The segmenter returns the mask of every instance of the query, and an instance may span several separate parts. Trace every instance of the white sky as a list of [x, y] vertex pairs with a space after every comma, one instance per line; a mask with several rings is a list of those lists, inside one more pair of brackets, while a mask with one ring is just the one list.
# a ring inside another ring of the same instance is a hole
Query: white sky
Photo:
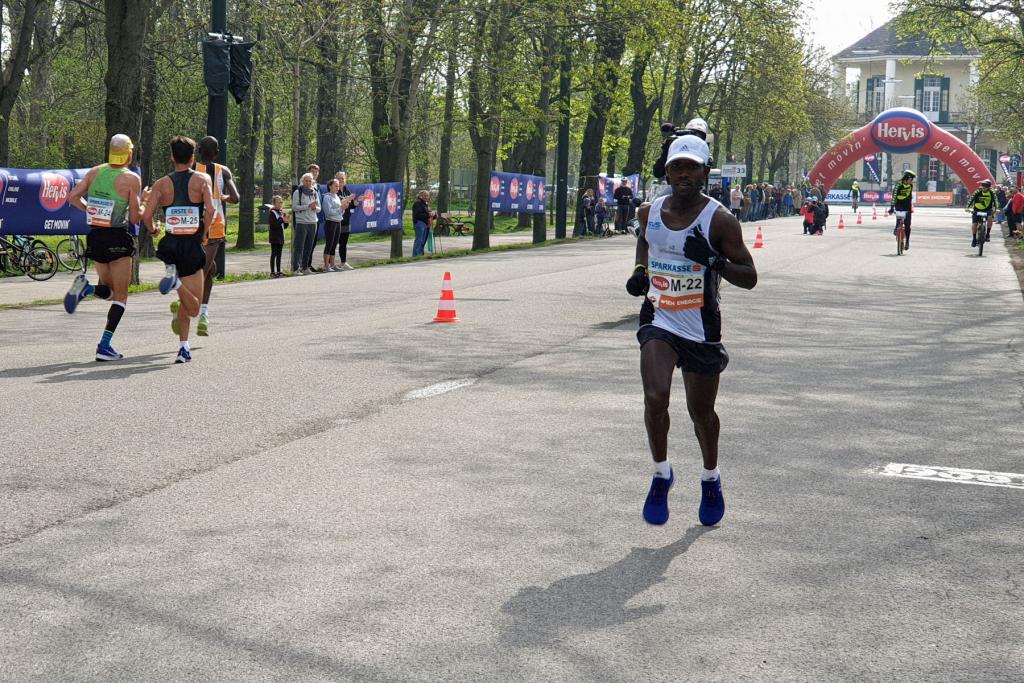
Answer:
[[889, 20], [892, 16], [889, 10], [890, 0], [809, 0], [806, 6], [807, 11], [804, 16], [809, 19], [810, 38], [818, 45], [826, 49], [829, 55], [833, 55], [849, 46]]

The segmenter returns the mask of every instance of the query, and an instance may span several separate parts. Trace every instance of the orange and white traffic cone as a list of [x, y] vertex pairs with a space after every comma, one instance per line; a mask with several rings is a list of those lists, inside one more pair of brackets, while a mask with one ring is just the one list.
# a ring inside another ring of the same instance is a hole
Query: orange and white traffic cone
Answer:
[[437, 313], [432, 322], [439, 323], [454, 323], [460, 321], [456, 313], [454, 301], [454, 295], [450, 272], [445, 272], [442, 287]]
[[859, 210], [857, 213], [857, 219], [856, 224], [861, 226], [862, 222], [862, 218], [861, 213]]
[[762, 228], [761, 226], [758, 226], [753, 248], [758, 249], [764, 247]]
[[844, 229], [845, 225], [844, 218], [842, 214], [840, 214], [840, 215], [837, 227], [839, 229]]
[[877, 220], [877, 207], [878, 206], [874, 205], [873, 206], [872, 221]]

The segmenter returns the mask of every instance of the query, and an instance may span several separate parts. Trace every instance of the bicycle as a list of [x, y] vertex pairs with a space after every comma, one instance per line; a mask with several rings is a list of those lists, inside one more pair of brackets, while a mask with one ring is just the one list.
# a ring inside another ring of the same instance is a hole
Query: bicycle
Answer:
[[972, 215], [972, 230], [978, 251], [978, 256], [982, 257], [985, 242], [990, 240], [989, 233], [990, 229], [987, 224], [989, 212], [975, 211]]
[[897, 255], [902, 255], [904, 251], [905, 237], [904, 219], [905, 219], [907, 212], [905, 211], [895, 211], [897, 222], [894, 232], [897, 240]]
[[59, 269], [57, 255], [40, 240], [32, 240], [16, 237], [9, 239], [0, 235], [0, 267], [6, 272], [26, 275], [32, 279], [42, 281], [50, 279]]
[[72, 235], [60, 241], [54, 250], [61, 266], [69, 271], [75, 271], [80, 270], [85, 273], [87, 266], [86, 245], [84, 240], [78, 235]]
[[436, 235], [447, 236], [454, 234], [459, 236], [472, 234], [475, 228], [475, 223], [447, 213], [438, 215], [434, 229]]

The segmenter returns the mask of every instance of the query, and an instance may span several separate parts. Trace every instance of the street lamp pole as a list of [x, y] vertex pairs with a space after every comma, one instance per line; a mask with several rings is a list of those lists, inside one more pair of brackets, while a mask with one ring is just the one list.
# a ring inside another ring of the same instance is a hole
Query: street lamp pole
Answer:
[[[208, 108], [207, 133], [219, 140], [219, 151], [218, 160], [221, 164], [227, 161], [228, 95], [226, 91], [221, 95], [217, 96], [208, 95]], [[212, 34], [226, 35], [227, 31], [227, 0], [212, 0], [211, 29]]]

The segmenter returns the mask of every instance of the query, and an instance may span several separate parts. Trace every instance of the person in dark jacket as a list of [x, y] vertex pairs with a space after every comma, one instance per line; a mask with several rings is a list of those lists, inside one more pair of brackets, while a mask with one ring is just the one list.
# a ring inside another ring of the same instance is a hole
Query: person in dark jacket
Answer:
[[424, 250], [428, 237], [432, 217], [432, 213], [429, 207], [429, 192], [425, 190], [418, 193], [416, 201], [413, 203], [412, 214], [414, 224], [415, 236], [412, 257], [420, 256], [424, 255]]
[[283, 198], [276, 194], [273, 198], [273, 204], [269, 214], [269, 242], [271, 246], [271, 276], [276, 279], [282, 277], [281, 263], [283, 248], [285, 241], [284, 232], [288, 225], [288, 217], [283, 208]]
[[814, 214], [814, 232], [819, 235], [823, 235], [829, 213], [829, 209], [826, 201], [823, 200], [816, 203], [816, 206]]

